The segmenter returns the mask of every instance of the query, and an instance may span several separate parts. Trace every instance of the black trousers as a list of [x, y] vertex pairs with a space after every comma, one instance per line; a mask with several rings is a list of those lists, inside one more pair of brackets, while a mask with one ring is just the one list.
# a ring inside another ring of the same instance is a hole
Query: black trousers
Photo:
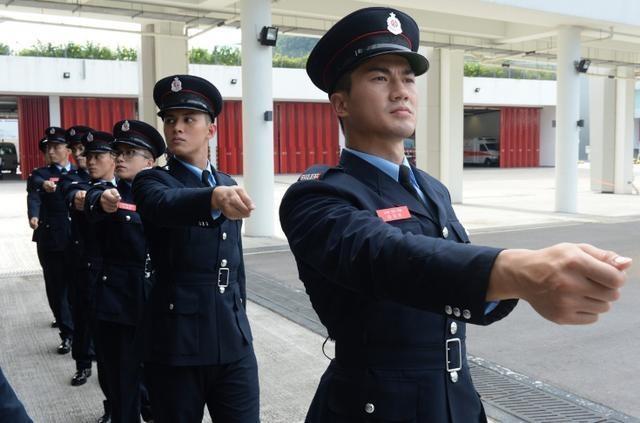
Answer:
[[136, 327], [132, 325], [125, 325], [108, 321], [98, 320], [95, 341], [99, 359], [103, 359], [104, 371], [106, 378], [107, 398], [111, 411], [112, 423], [140, 422], [142, 396], [146, 394], [146, 390], [142, 386], [142, 369], [139, 350], [137, 352], [135, 340]]
[[92, 315], [91, 311], [92, 303], [91, 275], [87, 270], [75, 268], [71, 270], [73, 271], [72, 295], [70, 296], [72, 305], [72, 316], [74, 329], [72, 347], [72, 357], [76, 362], [76, 370], [89, 369], [92, 367], [92, 362], [95, 358], [92, 330]]
[[43, 274], [45, 282], [45, 286], [48, 302], [55, 319], [58, 323], [60, 332], [61, 339], [71, 338], [73, 334], [73, 323], [68, 291], [69, 279], [70, 281], [67, 256], [64, 251], [43, 251], [38, 243], [38, 257], [43, 270]]
[[253, 351], [240, 360], [229, 364], [214, 366], [171, 366], [145, 362], [145, 372], [149, 390], [155, 423], [201, 423], [206, 405], [214, 423], [259, 423], [259, 384], [256, 358]]

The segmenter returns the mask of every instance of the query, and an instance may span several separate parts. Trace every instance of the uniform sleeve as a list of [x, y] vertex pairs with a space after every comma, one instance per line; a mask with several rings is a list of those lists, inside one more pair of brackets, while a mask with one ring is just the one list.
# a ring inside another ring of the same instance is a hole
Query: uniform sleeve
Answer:
[[[238, 245], [239, 251], [240, 263], [238, 271], [238, 281], [240, 288], [240, 293], [243, 305], [246, 310], [247, 305], [246, 282], [246, 277], [244, 264], [242, 240], [242, 236], [239, 235], [239, 240]], [[242, 220], [238, 225], [238, 235], [241, 234], [241, 230]]]
[[0, 368], [0, 421], [4, 422], [21, 423], [32, 423], [31, 419], [28, 415], [23, 405], [18, 398]]
[[100, 184], [96, 184], [91, 186], [87, 191], [85, 198], [84, 208], [85, 214], [90, 222], [95, 223], [105, 219], [109, 215], [102, 208], [100, 202], [100, 198], [104, 191], [108, 188], [112, 188], [112, 186], [108, 186]]
[[309, 268], [313, 273], [309, 278], [325, 281], [369, 297], [390, 300], [443, 315], [446, 305], [470, 311], [469, 323], [488, 324], [507, 313], [516, 304], [505, 302], [494, 311], [485, 316], [485, 299], [491, 269], [500, 249], [466, 244], [402, 231], [398, 228], [384, 222], [369, 211], [358, 209], [355, 205], [357, 200], [348, 192], [322, 181], [303, 181], [292, 185], [284, 196], [280, 209], [281, 225], [300, 268], [301, 278], [306, 284], [305, 273]]
[[169, 180], [170, 177], [164, 170], [150, 169], [141, 172], [135, 177], [132, 188], [135, 203], [142, 218], [151, 223], [160, 227], [180, 227], [187, 226], [216, 227], [226, 219], [221, 213], [217, 219], [212, 216], [211, 201], [211, 195], [214, 188], [189, 188], [172, 186]]
[[28, 177], [27, 182], [27, 206], [28, 216], [29, 220], [34, 217], [38, 218], [40, 209], [41, 202], [40, 193], [35, 189], [33, 174]]

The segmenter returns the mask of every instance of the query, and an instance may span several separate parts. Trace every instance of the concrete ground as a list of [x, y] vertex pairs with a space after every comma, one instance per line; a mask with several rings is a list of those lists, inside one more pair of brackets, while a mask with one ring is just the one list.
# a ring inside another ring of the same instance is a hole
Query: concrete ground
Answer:
[[[26, 197], [24, 181], [0, 180], [0, 305], [4, 318], [0, 330], [0, 364], [36, 422], [91, 422], [101, 414], [101, 400], [95, 376], [83, 387], [70, 387], [69, 381], [74, 369], [70, 356], [58, 356], [54, 351], [58, 341], [56, 332], [48, 327], [51, 317], [47, 307], [34, 244], [30, 240], [26, 216]], [[456, 213], [472, 234], [502, 232], [511, 228], [531, 228], [561, 226], [584, 222], [606, 222], [632, 219], [640, 215], [640, 195], [596, 195], [589, 190], [588, 169], [581, 168], [578, 201], [578, 214], [561, 214], [553, 212], [554, 169], [477, 169], [464, 170], [465, 194], [463, 204], [455, 205]], [[255, 304], [249, 304], [249, 315], [254, 332], [256, 352], [260, 367], [262, 421], [269, 423], [283, 422], [292, 423], [302, 421], [318, 380], [328, 362], [320, 350], [323, 338], [281, 316]], [[245, 250], [269, 246], [286, 248], [286, 242], [277, 221], [277, 207], [287, 187], [297, 179], [297, 175], [277, 175], [275, 188], [276, 208], [274, 215], [276, 237], [268, 239], [244, 237]]]

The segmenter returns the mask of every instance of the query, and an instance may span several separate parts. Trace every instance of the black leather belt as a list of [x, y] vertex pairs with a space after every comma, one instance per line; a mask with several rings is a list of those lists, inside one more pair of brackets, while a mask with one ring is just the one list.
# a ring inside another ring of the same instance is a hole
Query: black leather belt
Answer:
[[428, 370], [443, 370], [451, 372], [460, 370], [466, 354], [466, 348], [464, 339], [456, 338], [451, 338], [442, 343], [423, 346], [410, 347], [404, 346], [399, 347], [374, 345], [356, 345], [346, 342], [335, 341], [335, 362], [341, 366], [354, 368], [369, 367], [375, 367], [397, 369], [416, 368]]

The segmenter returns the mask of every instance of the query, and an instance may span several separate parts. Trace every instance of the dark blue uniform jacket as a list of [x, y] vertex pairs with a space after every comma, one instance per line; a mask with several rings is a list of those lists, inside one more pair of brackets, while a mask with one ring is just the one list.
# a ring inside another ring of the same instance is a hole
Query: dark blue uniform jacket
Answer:
[[[146, 361], [172, 365], [216, 365], [234, 362], [252, 352], [252, 337], [245, 309], [246, 295], [244, 266], [241, 239], [241, 221], [228, 220], [222, 215], [214, 220], [211, 215], [211, 197], [213, 188], [205, 187], [199, 179], [177, 160], [171, 159], [166, 167], [146, 170], [139, 173], [133, 183], [134, 198], [143, 222], [150, 250], [155, 279], [147, 314], [150, 338], [147, 343]], [[213, 169], [213, 174], [218, 185], [236, 185], [232, 178]]]
[[[414, 167], [413, 171], [422, 191], [437, 204], [437, 212], [432, 212], [387, 174], [348, 151], [343, 151], [339, 166], [310, 168], [285, 194], [280, 209], [281, 224], [297, 262], [299, 273], [315, 310], [336, 344], [336, 358], [322, 379], [308, 417], [309, 422], [409, 421], [426, 422], [471, 422], [484, 420], [484, 414], [471, 380], [466, 359], [465, 323], [486, 325], [506, 316], [515, 307], [515, 301], [503, 301], [491, 312], [485, 315], [485, 299], [489, 276], [499, 249], [470, 245], [466, 231], [455, 215], [447, 189], [437, 180]], [[411, 217], [385, 222], [377, 215], [377, 211], [403, 206], [408, 208]]]
[[[64, 251], [68, 245], [70, 237], [70, 226], [68, 209], [61, 186], [59, 184], [63, 174], [53, 163], [52, 165], [34, 170], [31, 176], [34, 189], [39, 193], [41, 205], [39, 211], [39, 226], [34, 232], [33, 240], [39, 243], [40, 247], [43, 251]], [[56, 191], [49, 193], [43, 189], [43, 183], [48, 180], [54, 181], [58, 185]], [[71, 172], [76, 169], [72, 165]]]
[[93, 184], [86, 194], [85, 209], [88, 218], [94, 225], [102, 256], [102, 268], [97, 281], [95, 301], [96, 305], [96, 318], [100, 320], [134, 326], [138, 324], [150, 289], [151, 275], [147, 270], [148, 252], [140, 216], [134, 209], [133, 197], [129, 184], [121, 179], [116, 187], [121, 197], [120, 205], [116, 213], [105, 213], [100, 204], [100, 198], [104, 191], [115, 187], [109, 182], [101, 182]]

